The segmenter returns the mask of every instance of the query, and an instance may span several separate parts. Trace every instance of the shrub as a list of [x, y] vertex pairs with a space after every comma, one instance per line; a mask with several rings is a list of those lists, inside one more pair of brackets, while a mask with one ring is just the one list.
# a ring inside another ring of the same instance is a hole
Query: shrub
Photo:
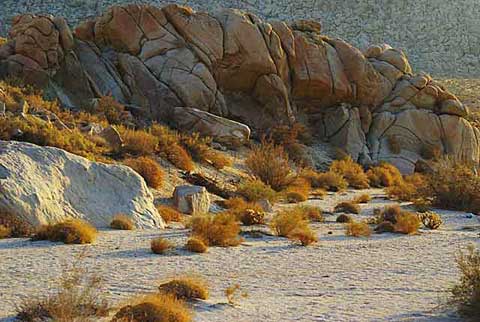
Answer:
[[395, 232], [395, 228], [394, 224], [389, 221], [383, 221], [385, 222], [381, 222], [374, 228], [375, 232], [380, 233], [388, 232], [393, 233]]
[[348, 188], [348, 183], [343, 177], [343, 176], [337, 173], [330, 171], [323, 173], [318, 173], [309, 177], [310, 181], [313, 188], [319, 188], [334, 192]]
[[[4, 227], [3, 232], [5, 236], [4, 238], [11, 238], [30, 237], [34, 233], [34, 229], [31, 225], [11, 214], [6, 212], [0, 212], [0, 226]], [[6, 234], [8, 230], [8, 236]]]
[[270, 226], [276, 235], [284, 237], [288, 237], [290, 233], [296, 229], [301, 229], [299, 230], [305, 229], [308, 225], [308, 221], [304, 218], [302, 213], [298, 211], [292, 211], [286, 210], [281, 212], [280, 212], [274, 216], [270, 224]]
[[243, 224], [247, 226], [265, 224], [265, 213], [262, 211], [257, 210], [253, 209], [245, 209], [242, 213], [239, 219], [242, 223]]
[[442, 149], [439, 147], [434, 145], [426, 144], [422, 147], [420, 154], [422, 157], [423, 158], [427, 160], [437, 160], [441, 157], [442, 153]]
[[103, 96], [98, 100], [98, 104], [93, 113], [98, 113], [103, 115], [107, 121], [111, 124], [121, 124], [126, 119], [125, 114], [126, 116], [125, 107], [118, 102], [111, 96]]
[[385, 207], [383, 211], [379, 214], [378, 223], [385, 221], [391, 222], [392, 224], [396, 224], [397, 220], [397, 217], [401, 216], [403, 212], [399, 205], [392, 205], [394, 206], [389, 206]]
[[353, 221], [353, 218], [351, 216], [344, 214], [340, 214], [338, 217], [337, 215], [336, 222], [341, 223], [349, 223]]
[[309, 195], [311, 187], [309, 181], [301, 177], [296, 177], [292, 182], [286, 189], [284, 193], [286, 198], [288, 202], [292, 203], [296, 203], [301, 202], [308, 200]]
[[324, 220], [323, 213], [321, 209], [317, 207], [307, 205], [303, 205], [295, 208], [291, 211], [297, 211], [297, 210], [301, 213], [303, 218], [310, 221], [311, 222], [324, 222]]
[[151, 249], [153, 253], [158, 254], [164, 254], [168, 251], [174, 247], [174, 246], [171, 242], [164, 238], [160, 237], [156, 238], [151, 241]]
[[159, 293], [145, 296], [131, 300], [131, 303], [120, 309], [113, 318], [111, 322], [143, 322], [147, 321], [176, 322], [188, 322], [192, 321], [192, 313], [183, 301], [179, 300], [173, 296]]
[[5, 226], [1, 225], [0, 226], [0, 239], [9, 238], [11, 235], [11, 229]]
[[433, 212], [426, 212], [420, 215], [420, 217], [422, 222], [425, 227], [434, 230], [439, 228], [443, 223], [441, 217], [437, 214]]
[[419, 228], [420, 228], [421, 222], [419, 218], [416, 214], [408, 212], [403, 211], [401, 214], [396, 216], [396, 222], [394, 225], [395, 231], [396, 233], [409, 234], [417, 233]]
[[123, 214], [118, 214], [113, 217], [113, 218], [110, 224], [111, 229], [124, 230], [134, 230], [135, 226], [131, 218]]
[[246, 180], [237, 187], [237, 193], [249, 201], [255, 202], [264, 199], [274, 203], [277, 197], [277, 193], [268, 185], [259, 180]]
[[316, 234], [309, 226], [301, 228], [296, 228], [292, 231], [289, 233], [288, 238], [293, 241], [298, 241], [303, 246], [307, 246], [318, 241], [317, 235]]
[[216, 215], [205, 214], [207, 215], [193, 215], [190, 222], [190, 226], [192, 230], [192, 236], [199, 238], [204, 241], [210, 246], [223, 246], [221, 247], [235, 246], [239, 245], [242, 241], [239, 237], [240, 227], [239, 223], [233, 214], [226, 213], [220, 213]]
[[181, 143], [188, 151], [195, 161], [210, 164], [218, 170], [222, 169], [226, 166], [232, 166], [232, 160], [219, 152], [214, 150], [210, 146], [211, 142], [211, 138], [201, 138], [198, 133], [194, 133], [190, 135], [181, 135]]
[[421, 190], [425, 188], [426, 182], [426, 178], [423, 174], [415, 173], [413, 175], [407, 176], [402, 181], [398, 182], [392, 186], [388, 187], [386, 191], [388, 196], [393, 199], [401, 201], [411, 201], [417, 199], [421, 196]]
[[207, 252], [208, 248], [202, 240], [198, 238], [194, 237], [190, 237], [187, 241], [186, 245], [186, 249], [191, 252], [199, 253], [203, 253]]
[[394, 166], [390, 164], [382, 162], [379, 165], [368, 170], [366, 174], [369, 180], [369, 184], [374, 187], [388, 187], [392, 186], [396, 184], [401, 184], [403, 180], [402, 176], [399, 170]]
[[173, 222], [182, 222], [184, 217], [183, 217], [182, 213], [181, 213], [173, 207], [171, 206], [163, 205], [156, 206], [159, 213], [166, 223]]
[[159, 144], [158, 142], [157, 150], [162, 158], [166, 159], [172, 163], [176, 167], [182, 170], [190, 172], [194, 169], [194, 166], [192, 158], [180, 143], [180, 138], [179, 134], [175, 131], [170, 130], [168, 127], [155, 124], [149, 129], [151, 134], [158, 138]]
[[83, 244], [92, 243], [96, 239], [97, 231], [93, 226], [82, 220], [76, 219], [72, 219], [64, 222], [50, 225], [45, 225], [39, 228], [39, 229], [32, 238], [34, 240], [47, 240], [55, 242], [62, 242], [66, 244]]
[[354, 199], [354, 203], [368, 203], [372, 199], [370, 195], [366, 194], [363, 194], [358, 197]]
[[[226, 288], [224, 292], [224, 293], [227, 298], [227, 300], [230, 305], [234, 305], [236, 302], [236, 295], [240, 290], [240, 286], [239, 284], [235, 284], [231, 286]], [[242, 292], [241, 295], [241, 296], [245, 298], [249, 296], [248, 295], [246, 292]]]
[[341, 160], [334, 160], [329, 170], [340, 175], [347, 181], [349, 186], [356, 189], [364, 189], [369, 187], [369, 182], [368, 178], [363, 169], [360, 165], [352, 160], [350, 156], [345, 159]]
[[455, 286], [450, 289], [451, 296], [449, 302], [449, 304], [455, 307], [460, 315], [468, 320], [477, 321], [480, 319], [480, 251], [473, 245], [469, 245], [466, 253], [460, 251], [456, 258], [456, 263], [461, 274], [459, 282]]
[[348, 213], [359, 214], [361, 210], [358, 204], [355, 203], [350, 201], [345, 201], [337, 204], [334, 208], [334, 212], [341, 212]]
[[282, 190], [290, 184], [293, 179], [292, 176], [292, 171], [289, 164], [289, 160], [287, 155], [281, 146], [277, 146], [270, 142], [264, 141], [259, 145], [254, 146], [245, 161], [245, 164], [249, 172], [255, 177], [271, 187], [276, 191]]
[[139, 156], [143, 156], [150, 155], [154, 154], [156, 150], [159, 143], [159, 139], [153, 135], [143, 130], [136, 131], [122, 127], [117, 127], [124, 141], [122, 148], [122, 152], [128, 154]]
[[168, 294], [173, 296], [178, 299], [187, 300], [200, 299], [204, 300], [208, 299], [209, 293], [207, 284], [204, 280], [199, 277], [190, 275], [188, 276], [181, 276], [173, 279], [160, 285], [159, 288], [160, 293]]
[[250, 226], [248, 225], [264, 224], [265, 222], [264, 218], [265, 214], [261, 206], [255, 203], [247, 202], [243, 199], [238, 197], [229, 199], [224, 202], [225, 206], [230, 210], [227, 212], [233, 215], [240, 221], [245, 225]]
[[0, 46], [1, 46], [7, 43], [8, 41], [6, 38], [0, 37]]
[[370, 236], [372, 232], [370, 226], [365, 222], [360, 222], [352, 221], [346, 224], [346, 234], [347, 236], [360, 237], [368, 237]]
[[140, 157], [133, 159], [134, 158], [126, 159], [123, 163], [134, 170], [144, 178], [148, 186], [152, 188], [157, 189], [161, 187], [163, 182], [164, 176], [164, 172], [158, 163], [153, 159], [149, 157]]

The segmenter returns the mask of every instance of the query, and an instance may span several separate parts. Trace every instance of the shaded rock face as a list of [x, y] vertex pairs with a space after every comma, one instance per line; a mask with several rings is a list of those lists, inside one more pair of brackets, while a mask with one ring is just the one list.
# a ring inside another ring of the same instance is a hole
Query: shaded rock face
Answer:
[[173, 195], [174, 205], [180, 212], [193, 215], [198, 214], [205, 214], [209, 212], [210, 206], [210, 198], [208, 193], [205, 187], [201, 186], [195, 186], [183, 185], [175, 188]]
[[70, 218], [78, 218], [83, 219], [100, 228], [108, 227], [114, 215], [122, 213], [130, 217], [135, 224], [137, 228], [164, 228], [164, 222], [154, 206], [153, 198], [144, 181], [137, 173], [125, 166], [96, 163], [56, 148], [42, 147], [27, 143], [0, 141], [0, 209], [9, 212], [35, 226], [60, 222]]
[[[363, 52], [340, 39], [334, 39], [321, 35], [321, 23], [303, 20], [289, 24], [282, 22], [266, 22], [252, 14], [232, 9], [224, 9], [211, 13], [198, 13], [187, 7], [172, 5], [161, 8], [145, 5], [112, 6], [101, 17], [81, 23], [72, 34], [63, 20], [51, 17], [26, 15], [15, 19], [8, 43], [0, 48], [0, 74], [21, 76], [52, 91], [67, 106], [80, 106], [100, 95], [111, 95], [120, 102], [140, 107], [136, 112], [140, 116], [159, 121], [171, 121], [175, 116], [175, 107], [190, 107], [247, 124], [254, 134], [276, 125], [293, 123], [300, 116], [309, 120], [316, 135], [351, 154], [355, 159], [366, 163], [384, 160], [403, 160], [409, 164], [419, 158], [418, 149], [432, 140], [442, 142], [443, 152], [478, 163], [478, 144], [475, 130], [462, 118], [469, 113], [458, 99], [436, 83], [427, 75], [414, 75], [404, 52], [384, 44], [371, 46]], [[380, 147], [386, 136], [394, 136], [383, 119], [396, 120], [407, 111], [421, 111], [407, 113], [412, 120], [403, 131], [395, 131], [401, 146], [399, 157]], [[419, 130], [427, 112], [444, 123], [454, 132]], [[417, 143], [407, 143], [411, 131], [419, 133]], [[408, 173], [411, 166], [402, 168]]]

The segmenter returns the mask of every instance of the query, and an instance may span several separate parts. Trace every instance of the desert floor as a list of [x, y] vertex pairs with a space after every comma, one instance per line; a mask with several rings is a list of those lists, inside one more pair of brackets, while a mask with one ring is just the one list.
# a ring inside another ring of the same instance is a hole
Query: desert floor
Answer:
[[[86, 252], [84, 265], [105, 278], [105, 286], [108, 297], [114, 304], [120, 304], [130, 296], [156, 290], [160, 280], [182, 273], [197, 273], [210, 282], [211, 296], [207, 301], [194, 303], [195, 321], [440, 321], [458, 321], [457, 317], [438, 306], [448, 294], [446, 290], [459, 278], [454, 258], [456, 252], [471, 243], [479, 244], [478, 220], [465, 213], [438, 210], [445, 224], [437, 231], [421, 230], [421, 234], [411, 236], [390, 234], [374, 235], [369, 238], [345, 237], [343, 225], [335, 223], [336, 215], [326, 215], [326, 223], [312, 224], [319, 236], [319, 243], [309, 247], [296, 246], [286, 239], [270, 236], [258, 238], [246, 237], [242, 246], [231, 248], [210, 248], [207, 254], [192, 254], [182, 250], [188, 231], [184, 229], [173, 228], [162, 231], [101, 231], [96, 244], [75, 246], [44, 242], [32, 242], [26, 239], [14, 239], [0, 240], [0, 321], [10, 321], [14, 315], [17, 304], [25, 299], [40, 296], [53, 289], [64, 265], [72, 261], [78, 253]], [[363, 193], [369, 193], [375, 199], [363, 206], [359, 219], [371, 216], [373, 208], [382, 207], [390, 202], [379, 188], [328, 195], [322, 200], [308, 200], [308, 204], [316, 205], [330, 212], [339, 200], [346, 200]], [[177, 249], [168, 255], [153, 255], [149, 248], [151, 238], [164, 236], [177, 245]], [[248, 292], [248, 298], [239, 297], [235, 305], [228, 305], [224, 293], [225, 288], [238, 283], [242, 292]]]

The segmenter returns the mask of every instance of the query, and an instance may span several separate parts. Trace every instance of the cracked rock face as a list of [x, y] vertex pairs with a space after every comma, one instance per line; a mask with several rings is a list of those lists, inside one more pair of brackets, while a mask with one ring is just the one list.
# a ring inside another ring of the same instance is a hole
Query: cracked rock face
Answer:
[[32, 144], [10, 141], [0, 141], [0, 208], [9, 212], [35, 226], [60, 222], [72, 218], [83, 219], [100, 228], [109, 227], [112, 218], [117, 214], [124, 214], [130, 217], [135, 224], [137, 228], [164, 228], [164, 221], [154, 206], [153, 197], [143, 179], [131, 169], [125, 166], [96, 163], [56, 148], [46, 147], [40, 147]]
[[[469, 161], [479, 162], [477, 133], [464, 118], [469, 113], [461, 102], [427, 75], [415, 75], [404, 53], [385, 44], [370, 46], [363, 52], [340, 39], [329, 38], [321, 34], [321, 24], [315, 21], [299, 20], [289, 25], [280, 21], [267, 22], [250, 13], [233, 9], [223, 9], [211, 13], [195, 12], [191, 8], [173, 5], [161, 8], [145, 5], [112, 6], [101, 17], [81, 23], [72, 35], [63, 20], [45, 16], [24, 15], [15, 19], [8, 43], [0, 48], [0, 74], [24, 77], [56, 94], [66, 106], [79, 106], [101, 95], [111, 95], [120, 102], [137, 107], [137, 116], [160, 121], [172, 121], [176, 107], [188, 107], [247, 124], [254, 134], [276, 125], [292, 123], [300, 116], [310, 121], [316, 135], [349, 152], [355, 159], [366, 163], [387, 160], [399, 164], [404, 172], [411, 172], [426, 146], [432, 145], [441, 151]], [[386, 144], [395, 140], [399, 146], [393, 153]], [[442, 124], [438, 129], [431, 122]]]

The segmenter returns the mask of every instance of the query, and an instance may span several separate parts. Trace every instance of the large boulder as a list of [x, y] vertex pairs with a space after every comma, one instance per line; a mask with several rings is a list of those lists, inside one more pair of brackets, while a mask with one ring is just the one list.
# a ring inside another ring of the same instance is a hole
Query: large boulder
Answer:
[[0, 141], [0, 209], [6, 211], [35, 226], [60, 222], [70, 218], [78, 218], [83, 219], [98, 227], [108, 227], [114, 215], [123, 214], [129, 216], [138, 228], [164, 228], [164, 222], [155, 207], [153, 201], [153, 197], [142, 177], [126, 166], [97, 163], [56, 148], [38, 146], [28, 143], [9, 141]]

